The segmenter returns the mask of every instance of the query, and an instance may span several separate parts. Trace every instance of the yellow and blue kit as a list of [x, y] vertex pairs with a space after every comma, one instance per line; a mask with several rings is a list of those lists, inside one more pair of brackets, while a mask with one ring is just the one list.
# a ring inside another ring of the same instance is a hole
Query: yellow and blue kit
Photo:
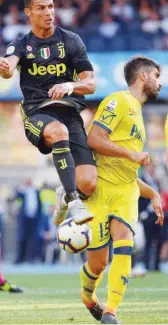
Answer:
[[[94, 214], [95, 218], [90, 224], [93, 235], [93, 239], [89, 249], [97, 249], [106, 246], [110, 240], [109, 221], [114, 218], [122, 222], [131, 229], [134, 234], [135, 230], [135, 227], [138, 216], [138, 208], [139, 188], [137, 184], [137, 172], [140, 166], [140, 165], [125, 158], [110, 157], [95, 153], [95, 155], [98, 171], [98, 183], [96, 191], [87, 202], [89, 210]], [[109, 134], [109, 139], [118, 146], [136, 152], [142, 152], [146, 137], [141, 108], [141, 105], [137, 99], [131, 95], [129, 91], [121, 91], [112, 94], [106, 98], [101, 102], [97, 112], [92, 123], [91, 129], [94, 124], [104, 128]]]

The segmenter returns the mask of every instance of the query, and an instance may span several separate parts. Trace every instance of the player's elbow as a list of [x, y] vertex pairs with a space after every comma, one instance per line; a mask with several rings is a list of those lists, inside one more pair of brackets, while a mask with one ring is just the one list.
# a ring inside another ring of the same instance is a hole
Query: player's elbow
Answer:
[[91, 134], [89, 134], [87, 140], [87, 144], [88, 142], [89, 147], [95, 150], [96, 150], [97, 146], [97, 137], [95, 137]]
[[88, 80], [88, 94], [94, 94], [96, 90], [96, 83], [94, 78], [92, 78]]
[[0, 77], [2, 77], [4, 79], [8, 79], [12, 78], [13, 74], [13, 72], [6, 72], [0, 75]]
[[13, 76], [9, 76], [3, 75], [2, 78], [5, 79], [11, 79], [12, 77]]

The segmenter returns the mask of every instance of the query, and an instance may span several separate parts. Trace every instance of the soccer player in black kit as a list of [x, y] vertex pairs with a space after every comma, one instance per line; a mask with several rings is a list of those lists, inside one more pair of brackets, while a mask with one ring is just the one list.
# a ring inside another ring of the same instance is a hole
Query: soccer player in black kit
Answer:
[[79, 112], [85, 108], [84, 95], [94, 93], [95, 89], [95, 80], [92, 66], [88, 59], [85, 46], [78, 35], [54, 25], [54, 14], [55, 8], [53, 0], [25, 0], [25, 14], [29, 17], [32, 27], [32, 31], [28, 34], [8, 45], [4, 58], [0, 58], [0, 75], [4, 78], [11, 78], [16, 67], [20, 70], [20, 84], [24, 98], [21, 108], [21, 112], [24, 123], [26, 138], [44, 154], [48, 154], [52, 151], [54, 164], [63, 186], [57, 190], [57, 204], [54, 215], [55, 222], [58, 226], [64, 219], [68, 209], [73, 217], [76, 224], [82, 224], [92, 219], [92, 215], [87, 210], [81, 199], [87, 199], [92, 193], [96, 186], [97, 175], [95, 163], [92, 153], [89, 147], [88, 147], [82, 119]]

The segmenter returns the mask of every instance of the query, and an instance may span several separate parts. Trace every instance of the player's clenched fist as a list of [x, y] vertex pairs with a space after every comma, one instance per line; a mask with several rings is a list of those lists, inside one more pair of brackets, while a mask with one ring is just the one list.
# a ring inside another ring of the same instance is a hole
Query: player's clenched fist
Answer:
[[9, 72], [10, 67], [9, 66], [8, 62], [5, 58], [1, 57], [0, 58], [0, 74], [4, 74], [5, 72]]
[[139, 164], [145, 166], [150, 164], [150, 157], [148, 152], [132, 152], [130, 156], [130, 160]]
[[7, 59], [6, 59], [2, 57], [0, 57], [0, 76], [6, 79], [11, 78], [13, 74], [13, 73]]

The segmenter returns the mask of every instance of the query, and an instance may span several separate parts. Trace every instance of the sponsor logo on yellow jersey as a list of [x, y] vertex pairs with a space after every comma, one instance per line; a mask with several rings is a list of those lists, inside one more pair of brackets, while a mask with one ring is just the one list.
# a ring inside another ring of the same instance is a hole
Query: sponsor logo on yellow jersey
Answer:
[[138, 128], [137, 125], [133, 124], [130, 134], [130, 136], [132, 136], [141, 141], [141, 142], [145, 142], [145, 138], [141, 133]]

